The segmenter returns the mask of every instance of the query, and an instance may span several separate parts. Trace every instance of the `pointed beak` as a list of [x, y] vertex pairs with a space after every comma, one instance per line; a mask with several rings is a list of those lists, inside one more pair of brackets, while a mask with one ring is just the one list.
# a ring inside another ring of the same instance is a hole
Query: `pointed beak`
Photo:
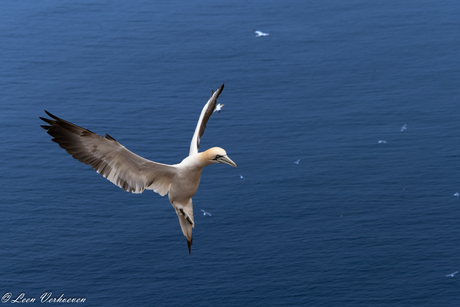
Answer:
[[231, 160], [228, 156], [224, 156], [220, 157], [217, 161], [220, 163], [226, 164], [230, 165], [234, 167], [237, 167], [236, 163]]

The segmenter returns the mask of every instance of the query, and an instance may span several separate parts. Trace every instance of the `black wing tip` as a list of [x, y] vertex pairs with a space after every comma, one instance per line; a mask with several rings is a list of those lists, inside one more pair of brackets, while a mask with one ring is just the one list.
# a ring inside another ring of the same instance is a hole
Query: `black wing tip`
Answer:
[[[48, 118], [40, 117], [38, 118], [40, 119], [49, 125], [41, 125], [39, 126], [46, 130], [48, 131], [51, 127], [55, 121], [52, 120]], [[48, 113], [46, 110], [44, 111]]]
[[215, 92], [217, 92], [218, 92], [218, 95], [220, 95], [220, 94], [224, 88], [224, 86], [225, 82], [223, 83], [222, 84], [216, 91], [214, 91], [215, 90], [211, 89], [211, 97], [213, 96]]
[[223, 83], [218, 89], [217, 91], [218, 93], [219, 96], [220, 94], [223, 90], [224, 88], [224, 84], [226, 83]]
[[[51, 125], [57, 121], [58, 120], [60, 120], [61, 119], [56, 116], [52, 114], [46, 110], [44, 110], [47, 115], [52, 118], [52, 119], [42, 117], [38, 117], [42, 120], [47, 123]], [[48, 129], [43, 126], [41, 126], [42, 128], [46, 129]], [[53, 118], [55, 120], [52, 120]]]
[[216, 95], [216, 100], [219, 97], [224, 88], [224, 82], [216, 91], [212, 90], [211, 98], [214, 95]]
[[60, 119], [58, 117], [52, 114], [46, 110], [44, 110], [46, 114], [52, 118], [58, 120], [56, 119]]

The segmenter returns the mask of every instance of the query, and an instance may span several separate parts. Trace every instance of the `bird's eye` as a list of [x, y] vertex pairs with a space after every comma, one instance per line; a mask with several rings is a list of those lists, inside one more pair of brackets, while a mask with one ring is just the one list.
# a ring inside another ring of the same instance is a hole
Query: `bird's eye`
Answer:
[[222, 156], [217, 154], [214, 160], [218, 160], [220, 158], [224, 156]]

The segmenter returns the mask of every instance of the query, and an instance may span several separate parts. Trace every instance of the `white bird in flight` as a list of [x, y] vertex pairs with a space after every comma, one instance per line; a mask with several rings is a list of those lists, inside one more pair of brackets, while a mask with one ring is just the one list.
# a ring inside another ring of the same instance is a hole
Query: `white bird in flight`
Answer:
[[210, 213], [202, 209], [200, 210], [202, 211], [204, 216], [209, 215], [207, 216], [212, 216]]
[[447, 274], [446, 277], [455, 277], [453, 276], [459, 272], [457, 271], [454, 272], [450, 274]]
[[221, 110], [224, 105], [225, 104], [217, 104], [213, 112], [218, 112], [219, 114]]
[[298, 165], [299, 164], [301, 159], [298, 159], [298, 160], [294, 162], [294, 163]]
[[198, 152], [200, 141], [207, 123], [215, 108], [217, 100], [223, 89], [223, 84], [217, 91], [213, 93], [201, 112], [190, 146], [189, 156], [184, 159], [178, 164], [170, 165], [154, 162], [141, 157], [130, 151], [107, 134], [103, 137], [83, 128], [59, 118], [44, 110], [52, 119], [39, 117], [49, 125], [41, 125], [53, 139], [51, 140], [57, 143], [76, 159], [83, 163], [90, 165], [100, 174], [127, 192], [142, 193], [145, 189], [152, 190], [162, 196], [167, 195], [178, 216], [182, 231], [187, 240], [189, 252], [191, 254], [192, 236], [192, 229], [195, 225], [194, 220], [192, 199], [198, 188], [202, 170], [206, 166], [216, 163], [220, 163], [237, 166], [228, 156], [224, 149], [215, 147], [202, 152]]
[[453, 194], [454, 196], [459, 197], [460, 195], [460, 193], [458, 192], [457, 192]]
[[388, 143], [384, 140], [379, 140], [378, 143], [382, 143], [385, 144]]
[[400, 131], [402, 132], [406, 130], [407, 129], [407, 125], [405, 124], [404, 124], [401, 129]]
[[266, 33], [258, 30], [254, 30], [255, 34], [256, 32], [256, 37], [270, 36], [269, 35], [269, 33]]

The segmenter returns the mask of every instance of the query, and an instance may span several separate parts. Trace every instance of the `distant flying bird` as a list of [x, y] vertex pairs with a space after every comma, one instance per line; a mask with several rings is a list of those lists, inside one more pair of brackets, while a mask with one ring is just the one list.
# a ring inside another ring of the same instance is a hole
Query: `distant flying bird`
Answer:
[[387, 142], [384, 140], [379, 140], [378, 143], [382, 143], [386, 144]]
[[241, 180], [242, 179], [244, 178], [243, 175], [239, 174], [241, 175], [239, 175]]
[[401, 129], [400, 131], [402, 132], [406, 130], [407, 129], [407, 125], [405, 124], [404, 124]]
[[299, 164], [301, 159], [298, 159], [298, 160], [294, 162], [294, 163], [298, 165]]
[[219, 114], [221, 110], [224, 105], [225, 104], [217, 104], [213, 112], [218, 112]]
[[459, 197], [460, 196], [459, 192], [457, 192], [453, 194], [454, 196]]
[[457, 271], [454, 272], [450, 274], [447, 274], [446, 277], [455, 277], [453, 276], [459, 272]]
[[223, 84], [217, 91], [213, 93], [201, 112], [190, 146], [189, 156], [178, 164], [170, 165], [154, 162], [143, 158], [130, 151], [107, 134], [103, 137], [83, 128], [66, 121], [45, 111], [52, 119], [39, 117], [49, 125], [41, 125], [53, 139], [51, 140], [57, 143], [76, 159], [83, 163], [90, 165], [100, 174], [126, 191], [134, 193], [142, 193], [145, 189], [152, 190], [162, 196], [168, 194], [170, 202], [176, 211], [183, 233], [187, 240], [188, 248], [191, 254], [192, 236], [192, 230], [194, 223], [192, 198], [198, 189], [202, 170], [206, 166], [216, 163], [222, 163], [236, 167], [235, 163], [228, 157], [224, 149], [215, 147], [202, 152], [198, 152], [200, 141], [207, 123], [215, 108], [217, 100], [223, 89]]
[[202, 209], [200, 210], [202, 211], [204, 216], [209, 215], [207, 216], [212, 216], [210, 213]]
[[254, 30], [255, 34], [256, 32], [256, 37], [270, 36], [269, 35], [269, 33], [266, 33], [258, 30]]

